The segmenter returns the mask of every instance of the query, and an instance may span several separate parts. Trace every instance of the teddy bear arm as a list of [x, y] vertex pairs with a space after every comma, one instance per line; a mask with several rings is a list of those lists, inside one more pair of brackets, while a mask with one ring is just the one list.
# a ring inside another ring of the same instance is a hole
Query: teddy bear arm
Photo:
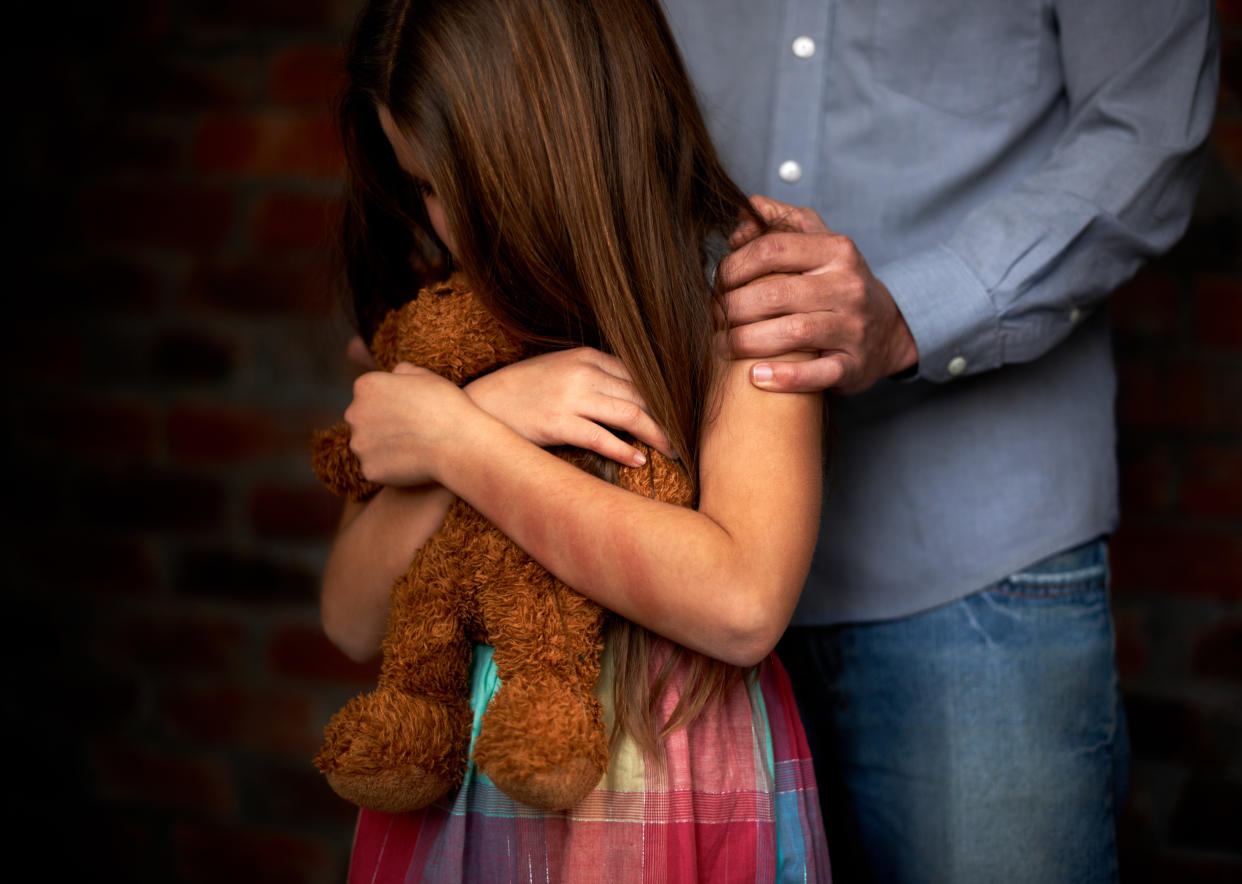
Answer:
[[319, 480], [335, 494], [357, 502], [365, 501], [374, 496], [382, 486], [366, 479], [356, 456], [350, 448], [350, 429], [347, 423], [339, 423], [326, 430], [316, 430], [312, 435], [312, 466]]

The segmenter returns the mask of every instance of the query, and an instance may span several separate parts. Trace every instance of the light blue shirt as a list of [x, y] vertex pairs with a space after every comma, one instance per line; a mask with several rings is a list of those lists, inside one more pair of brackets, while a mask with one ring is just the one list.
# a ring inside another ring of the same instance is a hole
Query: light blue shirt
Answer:
[[1214, 5], [1205, 0], [664, 0], [724, 164], [745, 189], [816, 209], [832, 229], [851, 237], [897, 301], [919, 348], [918, 376], [912, 381], [883, 381], [862, 396], [835, 399], [839, 444], [828, 482], [816, 558], [794, 622], [808, 624], [886, 618], [912, 613], [961, 597], [1050, 554], [1113, 530], [1118, 516], [1113, 405], [1115, 386], [1104, 298], [1146, 259], [1175, 243], [1188, 222], [1217, 89], [1218, 43]]

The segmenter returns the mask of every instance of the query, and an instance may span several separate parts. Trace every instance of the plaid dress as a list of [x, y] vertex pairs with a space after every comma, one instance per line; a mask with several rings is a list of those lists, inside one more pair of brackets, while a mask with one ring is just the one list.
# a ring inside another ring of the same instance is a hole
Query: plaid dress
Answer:
[[[705, 710], [690, 726], [668, 737], [664, 765], [649, 762], [635, 746], [623, 738], [596, 790], [567, 812], [541, 812], [504, 796], [471, 762], [461, 789], [422, 811], [395, 816], [362, 809], [355, 831], [349, 884], [388, 884], [392, 882], [459, 882], [471, 884], [510, 884], [514, 882], [641, 884], [648, 882], [828, 882], [831, 878], [811, 760], [787, 675], [775, 656], [769, 656], [751, 677], [738, 681], [722, 701]], [[476, 737], [480, 717], [498, 684], [490, 648], [479, 647], [471, 668]], [[606, 651], [600, 684], [611, 685], [610, 657]], [[676, 690], [666, 693], [666, 714], [676, 704]], [[607, 722], [611, 714], [608, 691], [601, 692]]]

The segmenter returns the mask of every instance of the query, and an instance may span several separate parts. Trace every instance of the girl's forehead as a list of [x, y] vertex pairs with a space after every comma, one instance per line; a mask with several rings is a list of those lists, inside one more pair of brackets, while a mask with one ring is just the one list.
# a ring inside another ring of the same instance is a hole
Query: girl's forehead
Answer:
[[412, 177], [417, 179], [428, 180], [426, 172], [412, 147], [408, 138], [401, 132], [387, 107], [380, 104], [377, 108], [378, 119], [385, 135], [393, 149], [399, 165]]

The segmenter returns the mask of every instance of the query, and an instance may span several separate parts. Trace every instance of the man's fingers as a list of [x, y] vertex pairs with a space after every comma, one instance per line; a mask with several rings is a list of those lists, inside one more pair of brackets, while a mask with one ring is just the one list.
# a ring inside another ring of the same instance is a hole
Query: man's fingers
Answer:
[[822, 274], [771, 274], [729, 291], [722, 298], [729, 326], [736, 326], [768, 319], [790, 313], [803, 313], [836, 309], [842, 291], [849, 291], [849, 280], [842, 275], [830, 271]]
[[814, 360], [799, 362], [781, 362], [777, 361], [756, 363], [750, 371], [752, 383], [764, 390], [774, 392], [818, 392], [845, 384], [848, 377], [848, 358], [843, 354], [831, 354]]
[[827, 312], [787, 314], [761, 321], [739, 326], [730, 330], [730, 341], [735, 357], [765, 357], [797, 350], [808, 351], [822, 351], [832, 335], [832, 324], [837, 315]]
[[819, 273], [830, 269], [843, 253], [842, 237], [829, 234], [817, 235], [779, 231], [771, 231], [749, 242], [725, 257], [720, 263], [716, 283], [718, 290], [726, 292], [746, 284], [757, 278], [775, 273]]

